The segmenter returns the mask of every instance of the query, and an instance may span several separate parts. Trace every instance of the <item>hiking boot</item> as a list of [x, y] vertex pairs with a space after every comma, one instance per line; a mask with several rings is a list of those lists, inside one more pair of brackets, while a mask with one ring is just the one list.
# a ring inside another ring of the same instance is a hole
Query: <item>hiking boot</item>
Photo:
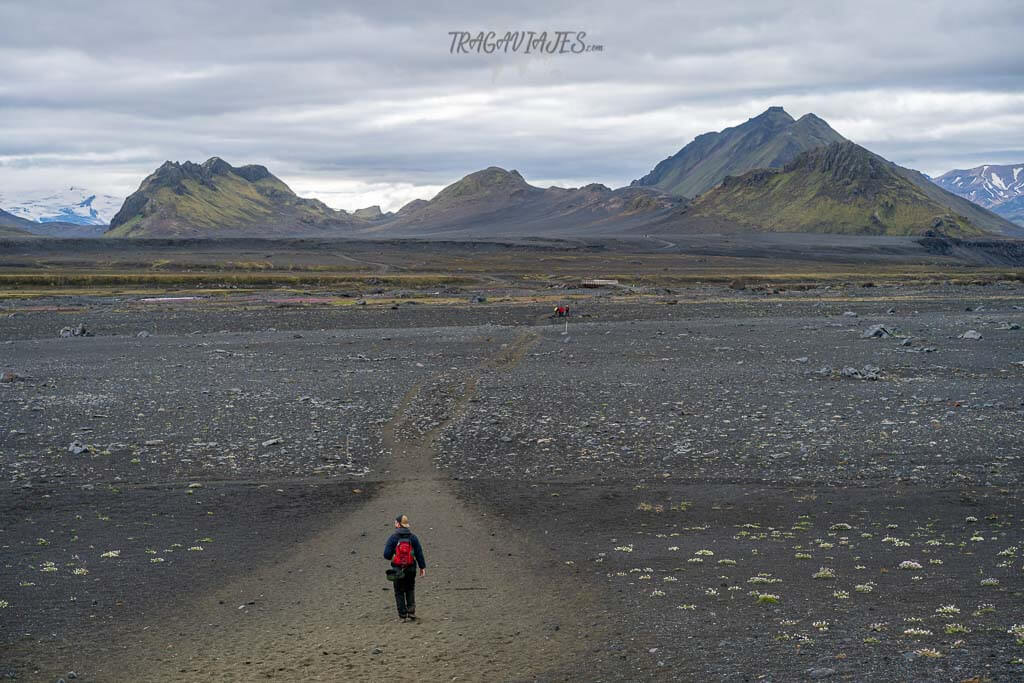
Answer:
[[408, 620], [411, 621], [415, 621], [416, 619], [416, 617], [414, 613], [410, 612], [407, 616]]

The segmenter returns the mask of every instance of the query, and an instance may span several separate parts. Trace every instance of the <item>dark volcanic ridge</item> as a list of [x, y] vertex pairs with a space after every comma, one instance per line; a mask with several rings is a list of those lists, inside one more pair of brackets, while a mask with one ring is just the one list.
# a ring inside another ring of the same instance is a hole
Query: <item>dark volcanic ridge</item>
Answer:
[[544, 189], [528, 184], [518, 171], [490, 167], [468, 175], [445, 188], [429, 201], [415, 200], [402, 208], [393, 219], [369, 231], [378, 236], [525, 235], [563, 234], [594, 235], [622, 232], [661, 221], [684, 202], [655, 190], [643, 188], [623, 188], [614, 190], [597, 183], [570, 189], [554, 187]]

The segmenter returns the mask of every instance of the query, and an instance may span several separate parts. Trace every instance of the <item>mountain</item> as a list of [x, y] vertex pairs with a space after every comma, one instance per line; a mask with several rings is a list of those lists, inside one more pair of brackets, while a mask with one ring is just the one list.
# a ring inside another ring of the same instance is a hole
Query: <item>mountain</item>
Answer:
[[112, 220], [106, 236], [123, 237], [224, 237], [233, 236], [270, 237], [342, 235], [365, 222], [342, 211], [336, 211], [317, 200], [298, 197], [288, 186], [260, 165], [249, 165], [236, 168], [216, 156], [201, 164], [166, 162], [144, 180], [137, 191], [128, 197]]
[[379, 205], [372, 205], [372, 206], [356, 210], [352, 212], [352, 216], [365, 220], [372, 221], [384, 220], [391, 217], [394, 214], [391, 212], [383, 213]]
[[741, 228], [777, 232], [811, 232], [892, 235], [942, 234], [948, 236], [966, 236], [990, 233], [1013, 235], [1024, 233], [1011, 223], [939, 188], [918, 172], [902, 168], [851, 142], [836, 142], [828, 146], [804, 152], [780, 169], [761, 169], [725, 179], [722, 184], [696, 199], [686, 212], [688, 220], [702, 219], [732, 222]]
[[657, 164], [653, 170], [642, 178], [633, 181], [630, 185], [656, 188], [670, 194], [693, 198], [717, 185], [727, 176], [741, 174], [751, 170], [765, 168], [780, 168], [803, 152], [846, 140], [822, 119], [810, 113], [795, 121], [782, 107], [776, 106], [738, 126], [700, 135], [674, 155]]
[[33, 237], [32, 233], [26, 230], [25, 226], [31, 222], [0, 209], [0, 237]]
[[1024, 163], [1009, 165], [984, 165], [965, 170], [952, 170], [934, 179], [935, 183], [944, 189], [989, 209], [1015, 223], [1024, 226]]
[[472, 173], [446, 187], [430, 200], [414, 200], [400, 209], [391, 220], [370, 231], [377, 234], [427, 236], [524, 236], [605, 234], [633, 229], [665, 218], [685, 201], [648, 188], [623, 188], [615, 191], [596, 183], [579, 188], [539, 187], [531, 185], [516, 171], [491, 167]]
[[113, 196], [95, 193], [79, 187], [72, 186], [57, 192], [0, 192], [0, 206], [4, 206], [13, 215], [38, 223], [59, 222], [69, 224], [103, 226], [108, 225], [124, 200]]

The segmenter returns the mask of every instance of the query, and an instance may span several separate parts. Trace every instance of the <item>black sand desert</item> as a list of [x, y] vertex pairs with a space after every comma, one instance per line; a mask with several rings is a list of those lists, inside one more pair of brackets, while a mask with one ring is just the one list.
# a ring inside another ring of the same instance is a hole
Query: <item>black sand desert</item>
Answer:
[[[807, 275], [766, 286], [708, 281], [596, 289], [544, 284], [510, 273], [449, 275], [451, 281], [400, 289], [389, 283], [294, 289], [54, 290], [11, 287], [3, 301], [0, 459], [0, 676], [23, 680], [216, 680], [1019, 680], [1024, 674], [1020, 460], [1024, 401], [1024, 283], [991, 270], [940, 275], [941, 263], [924, 273], [842, 279]], [[427, 551], [428, 574], [418, 585], [419, 623], [397, 621], [380, 553], [397, 513], [408, 514]], [[399, 250], [379, 255], [378, 278], [409, 265]], [[59, 330], [81, 324], [94, 336], [58, 337]], [[569, 321], [548, 317], [559, 301], [572, 306]], [[543, 256], [569, 262], [582, 257], [574, 251]]]

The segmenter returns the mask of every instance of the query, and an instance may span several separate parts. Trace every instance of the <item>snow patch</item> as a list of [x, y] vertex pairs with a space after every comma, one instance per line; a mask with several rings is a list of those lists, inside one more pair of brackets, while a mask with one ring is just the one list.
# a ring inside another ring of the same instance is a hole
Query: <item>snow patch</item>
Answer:
[[32, 221], [42, 223], [58, 221], [83, 225], [107, 225], [123, 204], [123, 198], [94, 193], [79, 187], [70, 187], [55, 193], [43, 191], [37, 192], [9, 193], [0, 193], [0, 207], [14, 215]]

